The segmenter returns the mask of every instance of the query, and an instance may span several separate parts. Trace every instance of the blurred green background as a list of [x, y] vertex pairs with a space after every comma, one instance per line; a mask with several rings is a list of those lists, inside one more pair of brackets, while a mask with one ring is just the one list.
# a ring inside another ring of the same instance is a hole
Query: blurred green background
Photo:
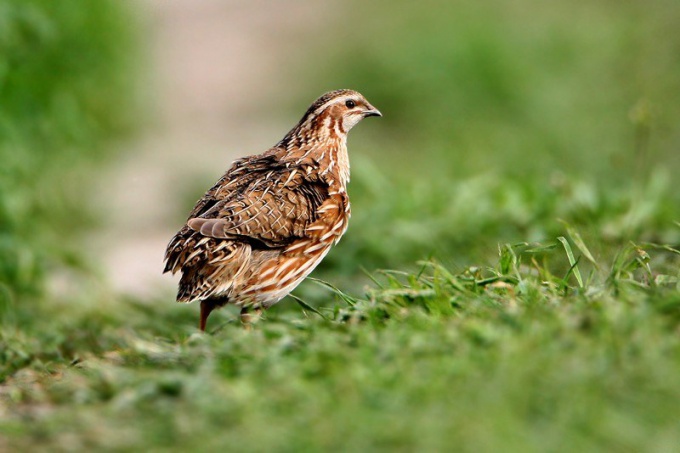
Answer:
[[[343, 43], [330, 64], [318, 63], [313, 72], [316, 79], [358, 87], [387, 113], [379, 125], [365, 125], [357, 134], [371, 135], [369, 140], [352, 136], [354, 191], [367, 190], [369, 195], [354, 196], [355, 216], [371, 233], [351, 235], [376, 255], [378, 265], [390, 266], [393, 256], [381, 256], [381, 250], [400, 251], [408, 261], [418, 252], [407, 243], [417, 243], [417, 249], [446, 256], [465, 256], [490, 250], [489, 237], [497, 241], [536, 240], [556, 235], [558, 217], [592, 230], [597, 238], [623, 240], [643, 236], [677, 242], [677, 231], [671, 223], [678, 218], [678, 194], [671, 187], [680, 167], [680, 132], [677, 127], [680, 110], [680, 64], [677, 26], [679, 9], [670, 2], [481, 2], [426, 2], [415, 5], [371, 2], [353, 11], [352, 18], [363, 18], [358, 26], [340, 27], [324, 41], [324, 52], [337, 40]], [[645, 210], [649, 218], [620, 218], [635, 209]], [[397, 191], [403, 197], [400, 203], [379, 202]], [[643, 209], [639, 204], [655, 203], [658, 196], [665, 208]], [[390, 222], [378, 224], [370, 219], [383, 217], [383, 209]], [[392, 238], [390, 248], [370, 243]]]
[[[459, 441], [474, 451], [568, 449], [595, 448], [673, 450], [677, 444], [677, 410], [664, 403], [680, 396], [674, 377], [680, 369], [677, 247], [680, 243], [680, 151], [680, 2], [668, 0], [585, 1], [442, 1], [300, 2], [292, 5], [160, 2], [2, 0], [0, 8], [0, 447], [21, 449], [36, 442], [45, 449], [230, 447], [241, 438], [257, 449], [440, 449]], [[336, 88], [358, 89], [385, 115], [362, 123], [350, 136], [352, 218], [348, 233], [314, 274], [367, 304], [358, 324], [343, 324], [344, 301], [308, 281], [296, 293], [313, 306], [332, 311], [336, 323], [304, 317], [292, 300], [276, 306], [256, 337], [245, 336], [223, 311], [221, 328], [209, 339], [194, 335], [195, 307], [172, 305], [172, 282], [141, 284], [147, 292], [120, 291], [116, 274], [139, 266], [160, 273], [163, 247], [197, 198], [226, 170], [229, 159], [273, 145], [317, 95]], [[455, 275], [495, 266], [504, 243], [551, 243], [569, 234], [575, 248], [583, 240], [594, 256], [579, 263], [589, 283], [575, 288], [568, 259], [539, 254], [535, 272], [517, 264], [518, 274], [536, 282], [535, 293], [520, 285], [490, 302], [478, 292], [461, 302], [454, 289], [436, 289], [448, 308], [413, 302], [426, 290], [415, 273], [396, 292], [365, 290], [376, 269], [418, 270], [418, 261], [433, 258]], [[117, 262], [95, 245], [107, 243], [112, 251], [134, 237], [153, 245], [150, 259], [129, 253]], [[567, 274], [548, 303], [538, 297], [553, 272]], [[631, 292], [606, 286], [623, 274], [637, 288]], [[656, 243], [650, 258], [632, 244]], [[171, 133], [181, 124], [195, 129], [183, 136]], [[647, 374], [629, 364], [636, 357], [646, 366]], [[632, 336], [640, 343], [628, 350], [621, 346]], [[148, 203], [133, 206], [119, 193]], [[212, 30], [202, 42], [197, 36], [202, 29]], [[124, 420], [144, 419], [136, 428]], [[146, 218], [160, 205], [164, 213]], [[635, 397], [639, 385], [650, 393]]]
[[49, 273], [62, 266], [82, 266], [82, 251], [81, 235], [92, 223], [90, 212], [92, 186], [97, 182], [97, 173], [114, 149], [105, 143], [130, 130], [134, 122], [134, 71], [130, 54], [134, 40], [130, 25], [131, 13], [113, 2], [88, 1], [84, 2], [18, 1], [9, 0], [0, 3], [0, 219], [0, 307], [4, 319], [15, 317], [34, 296], [40, 296]]

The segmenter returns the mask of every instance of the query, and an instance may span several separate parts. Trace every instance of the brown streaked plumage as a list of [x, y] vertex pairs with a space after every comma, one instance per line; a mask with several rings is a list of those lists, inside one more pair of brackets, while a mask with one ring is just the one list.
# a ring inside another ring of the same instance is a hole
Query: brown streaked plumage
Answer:
[[299, 122], [278, 144], [261, 154], [238, 159], [214, 186], [199, 200], [187, 219], [186, 225], [171, 239], [165, 254], [166, 265], [164, 272], [182, 272], [177, 298], [179, 302], [201, 301], [200, 329], [205, 330], [207, 318], [213, 309], [229, 304], [242, 306], [241, 319], [246, 324], [252, 319], [251, 311], [260, 312], [276, 303], [296, 287], [318, 264], [345, 232], [350, 214], [350, 204], [346, 189], [349, 178], [349, 164], [346, 145], [347, 132], [366, 116], [382, 116], [360, 93], [350, 90], [338, 90], [324, 94], [311, 105]]

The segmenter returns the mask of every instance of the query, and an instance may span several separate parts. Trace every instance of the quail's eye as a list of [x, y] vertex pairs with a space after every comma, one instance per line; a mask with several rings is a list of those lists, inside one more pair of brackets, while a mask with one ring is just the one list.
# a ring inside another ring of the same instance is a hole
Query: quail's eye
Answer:
[[350, 108], [354, 108], [356, 105], [355, 101], [351, 100], [347, 100], [345, 103], [346, 107], [352, 109]]

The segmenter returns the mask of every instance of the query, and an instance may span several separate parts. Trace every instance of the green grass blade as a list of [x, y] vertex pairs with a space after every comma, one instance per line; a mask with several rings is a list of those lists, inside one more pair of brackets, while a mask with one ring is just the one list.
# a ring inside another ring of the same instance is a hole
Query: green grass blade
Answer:
[[348, 295], [342, 291], [332, 284], [328, 282], [312, 277], [308, 277], [308, 279], [317, 283], [329, 289], [336, 294], [342, 299], [350, 306], [355, 306], [357, 301], [356, 299]]
[[578, 263], [574, 256], [570, 245], [567, 239], [561, 236], [557, 238], [563, 245], [569, 261], [571, 267], [570, 271], [572, 271], [578, 283], [580, 288], [584, 288], [583, 280], [577, 265]]
[[383, 286], [381, 282], [371, 273], [364, 267], [360, 265], [360, 271], [365, 275], [379, 288], [383, 288]]
[[598, 264], [584, 242], [578, 231], [565, 221], [561, 220], [560, 221], [565, 227], [570, 237], [576, 246], [586, 258], [598, 268], [600, 268]]
[[320, 312], [320, 311], [306, 303], [306, 302], [297, 296], [291, 293], [292, 294], [288, 294], [288, 296], [294, 299], [303, 309], [303, 310], [307, 310], [312, 312], [318, 315], [325, 320], [328, 320], [328, 318]]
[[643, 243], [642, 242], [641, 246], [647, 248], [651, 248], [659, 250], [663, 250], [669, 252], [673, 254], [680, 255], [680, 250], [677, 249], [667, 244], [644, 243]]

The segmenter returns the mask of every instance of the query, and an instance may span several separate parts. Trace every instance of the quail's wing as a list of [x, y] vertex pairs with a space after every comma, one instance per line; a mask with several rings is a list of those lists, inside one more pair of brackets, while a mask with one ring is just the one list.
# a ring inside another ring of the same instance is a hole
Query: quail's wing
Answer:
[[188, 220], [189, 227], [207, 237], [220, 238], [238, 238], [254, 240], [269, 247], [277, 247], [286, 245], [298, 238], [304, 237], [305, 228], [316, 219], [318, 208], [327, 196], [327, 189], [322, 185], [307, 180], [305, 172], [293, 169], [285, 172], [281, 172], [253, 182], [244, 190], [235, 194], [229, 199], [219, 201], [199, 216]]
[[196, 204], [189, 215], [188, 219], [199, 217], [203, 215], [214, 207], [219, 201], [228, 200], [234, 198], [243, 188], [248, 186], [260, 179], [272, 168], [276, 165], [276, 161], [273, 155], [265, 153], [261, 155], [251, 156], [234, 161], [231, 168], [212, 186]]
[[[269, 151], [260, 155], [251, 156], [235, 161], [232, 166], [205, 194], [196, 204], [189, 215], [187, 222], [197, 218], [214, 219], [220, 218], [224, 210], [226, 220], [231, 217], [231, 224], [235, 224], [236, 220], [234, 208], [239, 204], [246, 205], [253, 202], [251, 198], [264, 190], [255, 190], [251, 197], [243, 196], [247, 191], [268, 184], [271, 179], [275, 184], [279, 179], [269, 177], [276, 172], [282, 170], [275, 158]], [[211, 261], [215, 257], [228, 256], [234, 245], [231, 241], [222, 241], [218, 243], [201, 241], [200, 236], [195, 230], [186, 225], [171, 239], [166, 249], [165, 256], [166, 265], [163, 272], [176, 272], [183, 267], [188, 267], [192, 263], [207, 259]], [[225, 229], [220, 233], [217, 225], [212, 225], [218, 235], [230, 239], [237, 238], [237, 234], [227, 235]], [[245, 210], [240, 216], [248, 215]], [[288, 185], [297, 181], [297, 177], [293, 180]], [[229, 222], [225, 222], [224, 226], [228, 226]], [[228, 212], [234, 213], [229, 217]], [[207, 234], [205, 239], [211, 238]], [[237, 227], [235, 231], [241, 230]]]

